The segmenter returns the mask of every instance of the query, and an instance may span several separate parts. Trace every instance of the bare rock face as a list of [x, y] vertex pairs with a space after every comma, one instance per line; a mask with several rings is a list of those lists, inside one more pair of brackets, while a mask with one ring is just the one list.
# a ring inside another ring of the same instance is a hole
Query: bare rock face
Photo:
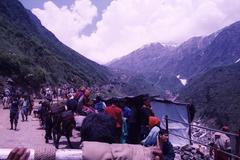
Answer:
[[[191, 144], [193, 145], [188, 145], [181, 147], [175, 147], [175, 150], [176, 156], [175, 160], [211, 160], [214, 158], [209, 155], [209, 148], [203, 145], [195, 143]], [[191, 129], [192, 135], [192, 140], [199, 142], [206, 145], [210, 144], [211, 140], [212, 135], [213, 137], [214, 132], [203, 129], [196, 127], [192, 127], [192, 131]], [[203, 124], [204, 123], [200, 121], [196, 121], [192, 123], [197, 126], [207, 126]]]
[[187, 145], [180, 148], [180, 147], [175, 148], [175, 151], [176, 155], [175, 160], [211, 160], [210, 156], [208, 155], [210, 154], [204, 153], [204, 151], [197, 147], [195, 146], [197, 145]]

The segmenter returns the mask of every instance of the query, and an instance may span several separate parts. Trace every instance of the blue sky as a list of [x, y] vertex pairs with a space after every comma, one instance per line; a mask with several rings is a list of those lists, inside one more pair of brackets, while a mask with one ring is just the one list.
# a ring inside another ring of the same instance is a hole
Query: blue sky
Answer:
[[90, 59], [102, 64], [106, 63], [112, 60], [123, 56], [147, 44], [154, 42], [159, 42], [163, 44], [179, 44], [194, 36], [205, 36], [233, 23], [240, 20], [240, 0], [54, 0], [50, 1], [42, 0], [20, 0], [26, 8], [30, 9], [40, 20], [43, 25], [54, 34], [61, 41], [68, 46]]
[[[26, 8], [31, 10], [33, 8], [43, 8], [44, 1], [45, 2], [49, 1], [47, 0], [20, 0], [20, 1], [25, 7]], [[54, 0], [52, 1], [60, 7], [64, 5], [68, 5], [72, 4], [75, 0]]]
[[[48, 0], [20, 0], [20, 1], [25, 7], [26, 8], [30, 9], [35, 8], [43, 8], [44, 1], [45, 2], [50, 1]], [[102, 10], [106, 8], [110, 3], [113, 0], [91, 0], [92, 3], [96, 6], [97, 6], [98, 9]], [[54, 3], [60, 7], [64, 5], [69, 5], [73, 4], [75, 0], [52, 0]]]

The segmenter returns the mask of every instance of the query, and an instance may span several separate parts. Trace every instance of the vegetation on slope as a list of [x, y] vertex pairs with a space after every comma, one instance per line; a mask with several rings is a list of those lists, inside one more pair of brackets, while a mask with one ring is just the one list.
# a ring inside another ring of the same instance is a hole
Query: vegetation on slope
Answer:
[[185, 100], [192, 100], [196, 107], [197, 113], [196, 117], [208, 121], [206, 121], [210, 126], [215, 124], [220, 127], [222, 125], [227, 124], [231, 126], [235, 130], [239, 129], [240, 119], [239, 117], [240, 113], [240, 83], [239, 85], [240, 79], [240, 63], [238, 63], [233, 65], [222, 67], [215, 68], [211, 70], [204, 74], [200, 75], [191, 81], [186, 87], [181, 90], [180, 99]]

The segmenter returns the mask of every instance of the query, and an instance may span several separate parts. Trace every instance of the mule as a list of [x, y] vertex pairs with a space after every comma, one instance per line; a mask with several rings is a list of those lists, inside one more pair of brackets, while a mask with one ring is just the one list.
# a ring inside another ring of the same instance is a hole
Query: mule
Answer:
[[59, 143], [61, 136], [65, 136], [67, 140], [69, 148], [73, 148], [72, 143], [71, 145], [70, 137], [72, 136], [72, 132], [75, 127], [76, 127], [76, 123], [74, 119], [74, 115], [72, 111], [64, 111], [64, 112], [53, 115], [53, 138], [55, 147], [58, 149], [59, 145]]

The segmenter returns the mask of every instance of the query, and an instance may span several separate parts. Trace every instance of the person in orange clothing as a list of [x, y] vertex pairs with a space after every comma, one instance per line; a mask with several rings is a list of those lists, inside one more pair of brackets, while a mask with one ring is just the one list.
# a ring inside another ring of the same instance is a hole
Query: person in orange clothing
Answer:
[[105, 108], [105, 112], [106, 114], [111, 116], [115, 119], [116, 123], [116, 133], [114, 134], [116, 134], [115, 138], [116, 136], [116, 143], [119, 143], [120, 142], [120, 138], [122, 133], [122, 109], [121, 111], [120, 107], [117, 106], [117, 100], [113, 99], [115, 100], [112, 100], [112, 101], [111, 105], [110, 105]]

